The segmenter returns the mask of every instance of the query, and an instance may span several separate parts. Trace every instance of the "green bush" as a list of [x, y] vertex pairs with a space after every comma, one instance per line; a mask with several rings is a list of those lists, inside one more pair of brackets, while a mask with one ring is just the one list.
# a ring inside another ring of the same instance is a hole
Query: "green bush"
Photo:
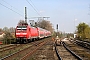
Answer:
[[4, 44], [12, 44], [10, 43], [14, 42], [14, 38], [10, 32], [6, 31], [5, 30], [5, 34], [3, 40]]

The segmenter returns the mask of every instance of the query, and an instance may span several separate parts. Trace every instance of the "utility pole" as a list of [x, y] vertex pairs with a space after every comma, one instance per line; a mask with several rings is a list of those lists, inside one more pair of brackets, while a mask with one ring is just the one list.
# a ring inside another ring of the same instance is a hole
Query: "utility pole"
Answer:
[[25, 23], [27, 23], [27, 10], [25, 6]]
[[[90, 3], [89, 5], [89, 12], [90, 10]], [[90, 15], [90, 13], [87, 14]]]

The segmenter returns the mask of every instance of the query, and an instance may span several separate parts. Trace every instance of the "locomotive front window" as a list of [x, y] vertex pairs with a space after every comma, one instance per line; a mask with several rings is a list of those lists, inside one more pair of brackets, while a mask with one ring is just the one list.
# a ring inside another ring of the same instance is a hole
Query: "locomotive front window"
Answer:
[[17, 26], [17, 30], [27, 30], [27, 26]]

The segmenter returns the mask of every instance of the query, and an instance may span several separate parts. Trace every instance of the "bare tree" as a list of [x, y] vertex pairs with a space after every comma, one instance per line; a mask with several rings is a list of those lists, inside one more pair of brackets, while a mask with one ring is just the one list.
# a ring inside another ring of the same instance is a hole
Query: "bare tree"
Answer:
[[1, 33], [3, 31], [1, 27], [0, 30]]
[[52, 23], [49, 22], [51, 21], [44, 20], [40, 20], [37, 22], [37, 26], [50, 31], [53, 32], [54, 30], [53, 25], [52, 27]]
[[4, 27], [3, 29], [4, 33], [5, 31], [9, 31], [8, 27]]
[[25, 21], [24, 20], [20, 20], [18, 23], [18, 25], [21, 25], [25, 23]]
[[10, 33], [14, 33], [15, 32], [15, 28], [14, 27], [10, 27], [9, 30]]

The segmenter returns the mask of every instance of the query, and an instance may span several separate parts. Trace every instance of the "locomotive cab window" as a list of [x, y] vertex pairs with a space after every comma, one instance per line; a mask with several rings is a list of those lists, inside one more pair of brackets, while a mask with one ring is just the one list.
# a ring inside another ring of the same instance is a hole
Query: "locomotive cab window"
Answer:
[[27, 26], [17, 26], [17, 30], [27, 30]]

